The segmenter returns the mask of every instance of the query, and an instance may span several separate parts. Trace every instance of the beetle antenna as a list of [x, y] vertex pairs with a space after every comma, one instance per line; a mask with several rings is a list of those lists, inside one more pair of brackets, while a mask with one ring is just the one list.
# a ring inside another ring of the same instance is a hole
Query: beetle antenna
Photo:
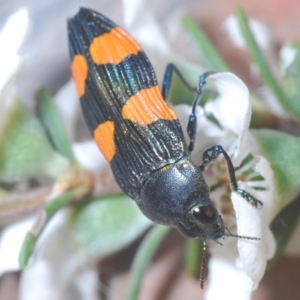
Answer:
[[246, 239], [251, 240], [260, 240], [260, 238], [254, 237], [244, 236], [233, 234], [231, 233], [227, 227], [224, 228], [227, 230], [227, 233], [224, 233], [225, 236], [228, 236], [233, 237]]
[[204, 281], [206, 273], [207, 265], [207, 256], [206, 258], [207, 252], [207, 245], [206, 240], [203, 240], [202, 256], [201, 260], [200, 275], [200, 286], [202, 290], [204, 286]]
[[[204, 287], [204, 280], [206, 275], [207, 265], [207, 244], [206, 240], [203, 240], [202, 256], [201, 260], [200, 275], [200, 286], [202, 290]], [[224, 236], [228, 236], [233, 237], [246, 239], [251, 240], [260, 240], [260, 238], [254, 237], [244, 236], [233, 234], [230, 231], [226, 226], [225, 228], [227, 232], [224, 233]], [[214, 240], [216, 243], [222, 246], [223, 244], [219, 242], [216, 240]]]

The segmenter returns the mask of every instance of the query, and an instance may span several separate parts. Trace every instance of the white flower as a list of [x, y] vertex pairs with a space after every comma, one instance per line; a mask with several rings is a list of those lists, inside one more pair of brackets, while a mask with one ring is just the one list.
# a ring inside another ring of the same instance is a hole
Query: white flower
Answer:
[[[256, 288], [265, 271], [267, 259], [273, 256], [275, 249], [275, 243], [274, 238], [269, 228], [270, 217], [273, 209], [273, 173], [268, 163], [258, 152], [253, 138], [248, 130], [252, 111], [248, 89], [240, 79], [230, 73], [218, 73], [210, 76], [207, 81], [213, 85], [218, 94], [216, 99], [207, 103], [204, 108], [197, 106], [197, 116], [198, 120], [196, 144], [192, 156], [193, 160], [200, 166], [204, 150], [213, 145], [220, 144], [227, 152], [231, 158], [234, 166], [239, 167], [246, 157], [251, 154], [250, 160], [236, 171], [237, 179], [243, 179], [242, 183], [238, 181], [239, 188], [244, 189], [263, 202], [263, 206], [260, 210], [252, 206], [244, 199], [235, 192], [230, 193], [229, 180], [222, 186], [211, 193], [211, 198], [222, 216], [225, 224], [231, 231], [243, 236], [258, 237], [259, 241], [228, 237], [223, 242], [223, 247], [211, 241], [210, 248], [211, 255], [209, 263], [209, 285], [205, 299], [250, 299], [252, 290]], [[143, 21], [146, 14], [149, 19], [149, 4], [142, 0], [138, 2], [138, 9], [134, 8], [124, 0], [125, 16], [132, 18], [125, 23], [129, 25], [130, 33], [132, 24], [138, 24], [143, 27], [143, 33], [153, 29], [152, 25], [148, 29]], [[206, 181], [210, 186], [223, 181], [227, 173], [223, 160], [217, 160], [205, 173]], [[186, 139], [189, 142], [185, 127], [192, 107], [185, 105], [179, 105], [174, 108], [180, 119]], [[267, 30], [263, 29], [263, 35], [260, 40], [263, 47], [267, 52], [272, 41]], [[145, 34], [138, 34], [142, 30], [138, 30], [135, 36], [139, 42], [141, 41], [145, 51], [148, 55], [147, 43], [143, 43]], [[160, 55], [166, 54], [164, 42], [162, 48], [153, 50], [153, 44], [150, 48], [151, 53], [156, 50]], [[256, 22], [251, 22], [253, 29], [261, 32], [261, 25]], [[160, 73], [170, 59], [165, 57], [165, 64], [157, 66]], [[156, 36], [155, 40], [161, 40], [162, 34], [155, 28]], [[262, 176], [265, 180], [251, 181], [258, 175]], [[211, 121], [210, 116], [214, 117], [217, 122]], [[160, 43], [153, 43], [159, 47]], [[261, 188], [261, 192], [254, 188]], [[233, 209], [230, 203], [232, 199]], [[252, 168], [254, 172], [249, 172]]]
[[[229, 299], [250, 299], [252, 290], [256, 288], [265, 271], [267, 259], [273, 256], [275, 249], [274, 237], [269, 229], [269, 224], [273, 207], [273, 173], [267, 161], [257, 153], [254, 140], [248, 130], [251, 114], [251, 108], [248, 89], [241, 80], [231, 73], [218, 73], [208, 77], [207, 82], [212, 83], [219, 96], [216, 99], [208, 102], [203, 108], [197, 107], [198, 127], [196, 145], [193, 157], [200, 165], [202, 154], [207, 147], [219, 144], [224, 148], [232, 159], [234, 166], [238, 167], [248, 155], [248, 162], [243, 164], [236, 172], [237, 179], [243, 178], [242, 182], [238, 182], [239, 188], [244, 189], [263, 202], [263, 207], [259, 209], [252, 206], [236, 192], [229, 192], [229, 179], [224, 180], [224, 174], [227, 175], [223, 160], [217, 160], [211, 168], [205, 174], [209, 185], [220, 184], [220, 187], [211, 193], [211, 198], [222, 216], [226, 227], [232, 232], [237, 232], [238, 236], [259, 237], [260, 241], [226, 237], [226, 241], [221, 240], [223, 247], [215, 243], [210, 244], [211, 257], [209, 263], [209, 285], [205, 299], [227, 298], [225, 294], [227, 290]], [[185, 105], [174, 107], [184, 127], [191, 109]], [[265, 180], [251, 181], [259, 175]], [[217, 122], [210, 121], [206, 116], [213, 116]], [[231, 197], [233, 209], [228, 202]], [[261, 192], [253, 188], [264, 188]], [[246, 172], [252, 169], [252, 173]], [[221, 288], [226, 285], [226, 289]]]

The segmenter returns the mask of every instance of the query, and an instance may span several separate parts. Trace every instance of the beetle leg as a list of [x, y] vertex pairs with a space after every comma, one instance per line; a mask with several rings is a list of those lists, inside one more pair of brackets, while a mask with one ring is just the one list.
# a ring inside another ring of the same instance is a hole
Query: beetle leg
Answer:
[[163, 81], [162, 92], [163, 97], [165, 101], [166, 101], [169, 95], [170, 90], [172, 82], [173, 73], [175, 72], [179, 78], [188, 89], [195, 92], [197, 91], [197, 88], [191, 87], [187, 81], [185, 79], [179, 70], [173, 63], [169, 63], [166, 68]]
[[212, 72], [207, 72], [200, 76], [200, 77], [196, 95], [192, 105], [192, 111], [189, 117], [189, 118], [187, 126], [187, 132], [189, 136], [190, 140], [190, 142], [188, 148], [189, 151], [192, 152], [194, 148], [196, 136], [197, 128], [197, 123], [196, 108], [198, 105], [200, 100], [203, 93], [203, 90], [206, 83], [206, 78], [210, 75], [214, 73]]
[[204, 171], [209, 164], [215, 161], [221, 153], [224, 157], [226, 161], [228, 169], [230, 180], [232, 190], [236, 191], [238, 193], [251, 204], [256, 207], [260, 207], [264, 204], [259, 200], [246, 191], [238, 188], [237, 182], [236, 180], [234, 168], [231, 160], [227, 153], [223, 148], [222, 146], [218, 145], [217, 145], [207, 149], [203, 154], [203, 160], [201, 165], [200, 166], [201, 171]]

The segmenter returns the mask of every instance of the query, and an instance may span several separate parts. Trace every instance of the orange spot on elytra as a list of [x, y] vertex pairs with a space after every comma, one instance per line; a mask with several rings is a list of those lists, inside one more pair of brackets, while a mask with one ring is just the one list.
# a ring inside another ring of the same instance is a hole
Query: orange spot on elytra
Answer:
[[169, 107], [163, 99], [160, 91], [157, 85], [148, 89], [144, 89], [140, 91], [129, 99], [126, 103], [122, 109], [122, 118], [136, 122], [141, 126], [146, 126], [160, 119], [169, 120], [176, 120], [177, 116], [175, 112]]
[[123, 59], [132, 54], [137, 54], [141, 49], [140, 47], [134, 39], [122, 29], [119, 27], [115, 27], [109, 32], [99, 36], [94, 39], [91, 44], [89, 49], [92, 60], [97, 64], [107, 64], [109, 63], [116, 64], [120, 63]]
[[98, 125], [98, 126], [94, 131], [94, 138], [96, 142], [102, 153], [108, 162], [110, 162], [113, 158], [115, 154], [114, 130], [115, 129], [114, 124], [112, 121], [107, 121], [103, 123]]
[[73, 60], [71, 64], [71, 71], [76, 87], [79, 98], [85, 93], [85, 81], [87, 77], [88, 73], [88, 68], [87, 63], [84, 56], [77, 54], [79, 55], [75, 55]]

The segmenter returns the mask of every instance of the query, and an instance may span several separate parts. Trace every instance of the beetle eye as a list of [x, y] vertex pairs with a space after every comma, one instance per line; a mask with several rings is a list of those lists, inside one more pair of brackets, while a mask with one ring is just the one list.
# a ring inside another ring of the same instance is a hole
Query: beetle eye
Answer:
[[200, 222], [213, 223], [217, 220], [218, 216], [218, 213], [215, 207], [211, 205], [206, 205], [208, 206], [197, 207], [193, 209], [193, 216]]

